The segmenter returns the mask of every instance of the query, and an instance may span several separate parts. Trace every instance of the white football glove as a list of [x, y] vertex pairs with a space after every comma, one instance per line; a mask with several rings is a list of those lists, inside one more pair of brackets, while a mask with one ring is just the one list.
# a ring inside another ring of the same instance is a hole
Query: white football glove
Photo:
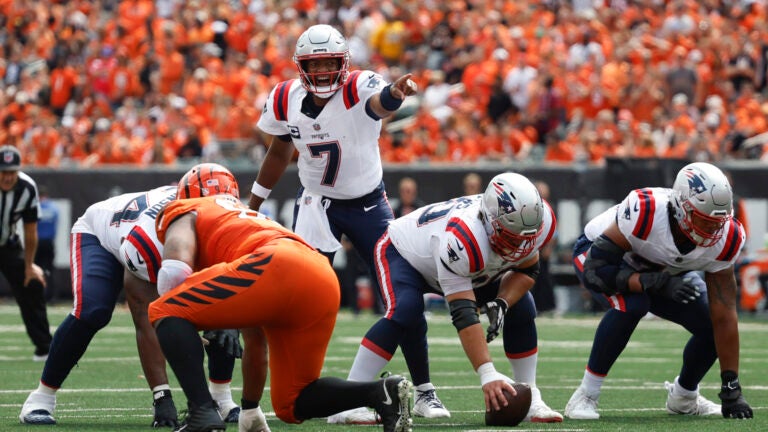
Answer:
[[260, 407], [256, 407], [258, 408], [246, 409], [241, 410], [239, 418], [238, 429], [239, 432], [271, 432], [271, 431], [268, 425], [264, 414]]

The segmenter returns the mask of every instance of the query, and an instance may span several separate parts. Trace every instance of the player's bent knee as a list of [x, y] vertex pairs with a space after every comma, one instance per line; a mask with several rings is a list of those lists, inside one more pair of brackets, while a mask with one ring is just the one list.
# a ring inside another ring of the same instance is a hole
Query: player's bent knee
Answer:
[[85, 313], [81, 313], [79, 320], [84, 323], [97, 330], [98, 330], [106, 326], [111, 320], [113, 309], [103, 308], [96, 308], [92, 310]]

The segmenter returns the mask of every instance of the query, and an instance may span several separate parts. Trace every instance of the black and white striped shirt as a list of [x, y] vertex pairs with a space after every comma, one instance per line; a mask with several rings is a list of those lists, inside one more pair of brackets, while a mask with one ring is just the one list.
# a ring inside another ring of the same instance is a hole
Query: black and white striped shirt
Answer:
[[15, 229], [20, 218], [24, 223], [37, 222], [40, 211], [37, 187], [33, 179], [26, 174], [20, 171], [18, 174], [18, 180], [15, 186], [9, 191], [0, 190], [0, 247], [13, 246], [19, 244], [19, 236]]

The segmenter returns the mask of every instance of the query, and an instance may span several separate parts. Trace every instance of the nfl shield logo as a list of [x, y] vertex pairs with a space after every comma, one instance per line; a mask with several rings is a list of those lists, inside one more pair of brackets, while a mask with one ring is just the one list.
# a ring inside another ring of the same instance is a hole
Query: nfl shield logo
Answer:
[[314, 125], [313, 123], [313, 128], [315, 131], [319, 131], [321, 128], [320, 124], [316, 123]]
[[14, 155], [12, 152], [8, 151], [9, 152], [4, 152], [3, 157], [4, 162], [9, 164], [13, 162], [13, 159]]
[[304, 204], [306, 205], [310, 205], [312, 202], [312, 197], [310, 196], [306, 196], [308, 197], [304, 197]]

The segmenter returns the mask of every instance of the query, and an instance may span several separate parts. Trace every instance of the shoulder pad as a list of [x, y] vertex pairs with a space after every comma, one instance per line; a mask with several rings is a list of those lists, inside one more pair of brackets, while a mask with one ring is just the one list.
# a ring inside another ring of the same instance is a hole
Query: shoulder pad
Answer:
[[157, 274], [161, 265], [162, 257], [162, 246], [155, 236], [154, 231], [149, 232], [137, 224], [129, 233], [121, 244], [118, 255], [120, 261], [126, 269], [141, 279], [155, 284], [157, 280]]

